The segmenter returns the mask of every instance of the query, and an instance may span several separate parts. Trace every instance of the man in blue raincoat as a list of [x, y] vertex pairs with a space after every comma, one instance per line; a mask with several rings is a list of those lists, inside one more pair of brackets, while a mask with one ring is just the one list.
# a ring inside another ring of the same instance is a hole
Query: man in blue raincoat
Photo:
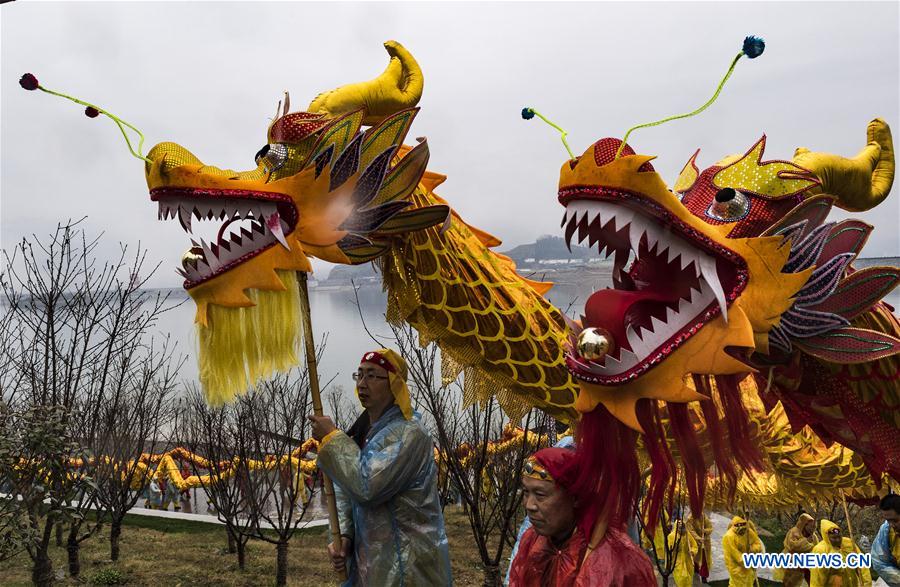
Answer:
[[880, 508], [885, 520], [872, 544], [871, 553], [872, 567], [889, 587], [900, 587], [900, 494], [889, 494], [880, 501]]
[[317, 464], [334, 481], [343, 543], [329, 545], [329, 553], [337, 569], [348, 563], [349, 579], [346, 585], [365, 586], [436, 586], [452, 584], [447, 540], [437, 486], [437, 472], [431, 439], [412, 410], [406, 381], [407, 369], [405, 361], [391, 349], [379, 349], [365, 354], [355, 375], [358, 397], [365, 411], [347, 433], [337, 430], [329, 417], [310, 416], [314, 437], [321, 439]]

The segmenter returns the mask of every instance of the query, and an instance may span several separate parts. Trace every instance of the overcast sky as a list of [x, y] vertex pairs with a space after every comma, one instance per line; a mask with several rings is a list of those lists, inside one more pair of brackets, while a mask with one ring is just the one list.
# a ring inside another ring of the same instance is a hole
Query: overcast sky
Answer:
[[[765, 132], [768, 136], [766, 158], [790, 158], [796, 145], [851, 156], [864, 146], [866, 123], [881, 116], [898, 132], [898, 3], [500, 3], [346, 4], [234, 3], [12, 3], [2, 5], [0, 224], [2, 246], [7, 249], [25, 234], [50, 232], [59, 220], [86, 215], [89, 233], [105, 232], [105, 250], [114, 251], [120, 241], [148, 246], [152, 260], [165, 262], [153, 284], [174, 286], [181, 283], [173, 270], [189, 242], [177, 222], [160, 223], [148, 196], [141, 162], [130, 156], [116, 127], [105, 118], [88, 119], [77, 105], [17, 86], [20, 74], [32, 71], [46, 86], [97, 103], [143, 130], [148, 145], [169, 139], [185, 145], [209, 165], [250, 169], [282, 92], [289, 89], [295, 110], [302, 109], [318, 92], [376, 76], [388, 62], [381, 42], [394, 38], [407, 46], [425, 71], [423, 107], [409, 136], [427, 136], [432, 154], [430, 168], [450, 177], [438, 191], [471, 223], [499, 236], [508, 248], [546, 234], [559, 234], [558, 171], [567, 156], [556, 134], [540, 122], [520, 119], [521, 107], [531, 105], [568, 130], [576, 155], [602, 136], [620, 136], [632, 125], [695, 109], [708, 98], [747, 34], [764, 36], [768, 48], [758, 60], [743, 59], [717, 103], [698, 117], [636, 132], [629, 141], [639, 153], [659, 155], [654, 164], [670, 184], [697, 146], [701, 169], [724, 155], [747, 150]], [[900, 187], [875, 211], [855, 215], [877, 226], [862, 256], [900, 256]]]

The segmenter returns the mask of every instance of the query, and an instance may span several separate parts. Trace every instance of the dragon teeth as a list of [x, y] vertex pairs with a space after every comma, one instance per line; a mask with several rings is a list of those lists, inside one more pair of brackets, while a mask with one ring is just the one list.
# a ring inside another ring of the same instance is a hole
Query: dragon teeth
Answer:
[[234, 225], [236, 229], [224, 235], [216, 242], [208, 243], [201, 239], [199, 243], [192, 239], [192, 246], [203, 250], [203, 258], [177, 268], [178, 274], [190, 281], [200, 280], [219, 271], [226, 265], [247, 254], [276, 241], [290, 251], [286, 235], [288, 224], [279, 215], [277, 202], [254, 200], [242, 198], [185, 198], [180, 200], [166, 200], [158, 202], [158, 216], [160, 220], [177, 219], [187, 233], [192, 233], [192, 219], [229, 221], [250, 220], [245, 226]]
[[[695, 248], [668, 229], [660, 226], [655, 222], [640, 215], [630, 208], [606, 202], [581, 200], [573, 202], [567, 207], [564, 218], [574, 219], [577, 226], [583, 218], [587, 217], [592, 228], [601, 228], [611, 221], [613, 230], [619, 231], [627, 226], [629, 242], [632, 252], [638, 253], [642, 239], [646, 238], [648, 251], [652, 253], [655, 248], [655, 256], [662, 257], [670, 263], [680, 257], [680, 266], [684, 271], [693, 263], [695, 275], [707, 283], [710, 290], [719, 304], [723, 316], [727, 322], [727, 299], [716, 270], [716, 263], [713, 257]], [[590, 231], [582, 231], [580, 225], [577, 230], [579, 243], [587, 240], [591, 247], [600, 240]], [[601, 251], [606, 244], [601, 243]]]
[[[666, 227], [630, 208], [606, 202], [581, 200], [572, 202], [567, 207], [562, 221], [569, 234], [577, 233], [579, 244], [586, 241], [592, 249], [597, 244], [600, 256], [615, 254], [617, 267], [625, 265], [625, 257], [638, 254], [642, 240], [646, 239], [648, 253], [659, 259], [687, 271], [693, 263], [693, 273], [699, 280], [687, 297], [679, 300], [676, 308], [667, 308], [664, 319], [652, 315], [649, 327], [637, 328], [628, 325], [625, 334], [631, 352], [623, 347], [618, 360], [610, 356], [601, 366], [592, 366], [607, 376], [623, 373], [645, 358], [662, 343], [684, 328], [712, 303], [718, 303], [724, 320], [728, 319], [727, 299], [717, 271], [715, 257], [695, 247], [687, 240]], [[627, 227], [630, 248], [614, 249], [601, 239], [600, 229], [618, 232]], [[590, 230], [582, 230], [583, 219]]]
[[265, 217], [266, 218], [266, 226], [269, 231], [282, 246], [290, 251], [290, 247], [286, 240], [283, 230], [282, 222], [277, 211]]
[[220, 265], [218, 258], [214, 255], [211, 248], [209, 244], [202, 239], [201, 240], [201, 247], [203, 251], [204, 261], [208, 264], [210, 268], [214, 271], [218, 269]]
[[610, 211], [609, 215], [614, 222], [614, 228], [617, 232], [634, 221], [635, 212], [627, 208], [623, 208], [617, 211]]
[[632, 251], [638, 251], [642, 234], [642, 231], [637, 228], [634, 223], [629, 225], [629, 232], [628, 230], [630, 247]]
[[711, 257], [702, 253], [699, 257], [699, 265], [701, 277], [710, 287], [720, 307], [722, 316], [727, 324], [728, 318], [726, 297], [717, 273], [715, 260]]
[[632, 350], [637, 356], [642, 357], [646, 356], [652, 349], [637, 333], [630, 325], [626, 330], [626, 338]]
[[191, 210], [182, 206], [178, 206], [178, 215], [179, 221], [183, 229], [188, 233], [192, 233], [191, 220]]

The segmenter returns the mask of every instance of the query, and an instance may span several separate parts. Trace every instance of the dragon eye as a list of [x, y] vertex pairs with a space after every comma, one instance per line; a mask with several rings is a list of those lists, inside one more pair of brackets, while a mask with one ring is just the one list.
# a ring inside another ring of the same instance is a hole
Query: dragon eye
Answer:
[[749, 212], [751, 201], [745, 194], [732, 188], [723, 188], [716, 193], [714, 200], [706, 211], [706, 215], [713, 219], [724, 222], [736, 222], [746, 217]]
[[723, 188], [716, 193], [715, 199], [717, 203], [726, 203], [732, 200], [736, 197], [737, 193], [733, 188]]
[[263, 163], [266, 171], [270, 173], [275, 171], [284, 165], [288, 155], [287, 147], [284, 144], [278, 143], [264, 145], [255, 156], [255, 160], [257, 164]]

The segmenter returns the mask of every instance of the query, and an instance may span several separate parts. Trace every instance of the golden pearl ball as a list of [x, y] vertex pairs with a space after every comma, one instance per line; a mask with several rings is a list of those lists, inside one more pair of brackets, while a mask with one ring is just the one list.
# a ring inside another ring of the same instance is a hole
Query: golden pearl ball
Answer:
[[612, 336], [609, 332], [600, 328], [590, 327], [585, 329], [578, 335], [577, 348], [579, 355], [584, 358], [593, 361], [600, 361], [611, 351], [613, 344]]

